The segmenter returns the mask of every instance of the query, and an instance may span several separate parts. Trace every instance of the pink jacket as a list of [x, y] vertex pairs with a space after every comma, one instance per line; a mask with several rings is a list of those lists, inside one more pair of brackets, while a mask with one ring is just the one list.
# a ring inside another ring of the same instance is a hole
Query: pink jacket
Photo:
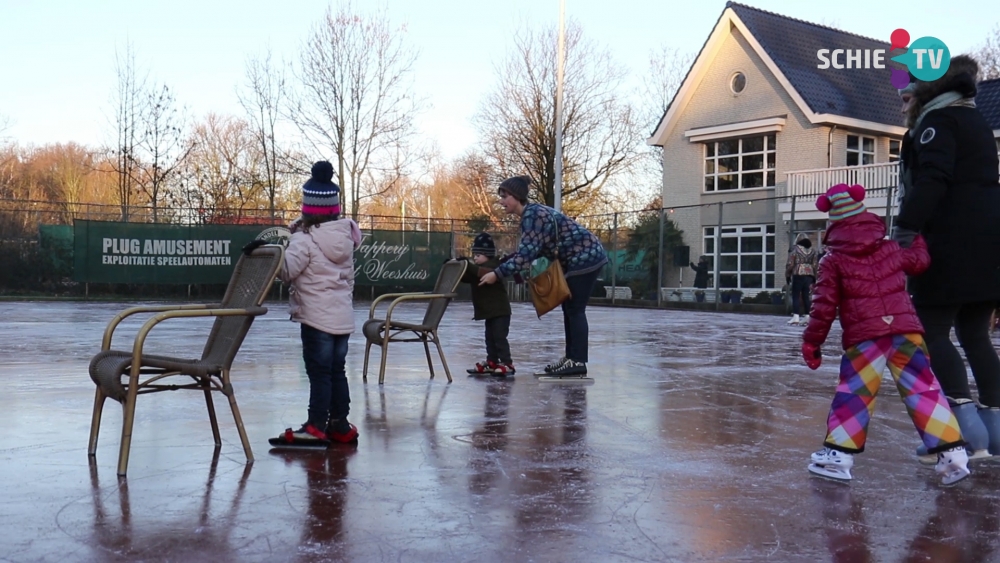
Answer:
[[290, 286], [290, 306], [291, 320], [305, 324], [330, 334], [351, 334], [355, 328], [352, 299], [354, 283], [354, 268], [353, 253], [361, 244], [360, 230], [352, 219], [341, 219], [312, 226], [308, 233], [301, 231], [293, 233], [285, 253], [285, 261], [280, 274], [281, 279]]

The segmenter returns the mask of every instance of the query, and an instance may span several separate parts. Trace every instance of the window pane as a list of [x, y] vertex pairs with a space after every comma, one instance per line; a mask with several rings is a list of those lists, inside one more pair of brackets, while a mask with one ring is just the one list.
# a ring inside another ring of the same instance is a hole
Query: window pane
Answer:
[[772, 224], [768, 224], [765, 229], [767, 233], [775, 233], [775, 226]]
[[862, 137], [862, 150], [866, 152], [870, 152], [874, 153], [874, 138], [866, 137]]
[[731, 256], [721, 255], [719, 261], [720, 259], [720, 265], [721, 271], [734, 271], [738, 270], [738, 256]]
[[738, 253], [738, 245], [739, 239], [735, 237], [725, 237], [721, 239], [720, 247], [720, 251], [724, 253]]
[[758, 226], [759, 227], [751, 227], [747, 226], [742, 228], [742, 233], [758, 233], [762, 232], [762, 228]]
[[776, 155], [773, 153], [768, 153], [767, 156], [767, 169], [775, 169], [776, 165]]
[[708, 260], [707, 260], [709, 272], [715, 273], [714, 272], [714, 255], [708, 252], [707, 257], [708, 255]]
[[741, 288], [762, 288], [762, 274], [744, 274], [740, 276], [741, 278]]
[[749, 237], [745, 236], [741, 239], [741, 248], [743, 253], [758, 253], [762, 251], [763, 247], [763, 238], [759, 236], [753, 236]]
[[766, 252], [774, 253], [775, 249], [775, 241], [773, 237], [767, 237], [766, 244]]
[[705, 253], [710, 255], [714, 254], [714, 238], [709, 238], [704, 241]]
[[740, 263], [741, 265], [740, 270], [746, 272], [748, 271], [753, 272], [759, 272], [763, 270], [763, 258], [759, 255], [745, 255], [740, 257]]
[[775, 173], [773, 172], [768, 172], [767, 175], [767, 186], [774, 186], [775, 184]]
[[859, 140], [858, 136], [852, 135], [847, 135], [847, 148], [849, 149], [858, 150]]
[[742, 139], [743, 142], [742, 153], [764, 151], [764, 136], [756, 136]]
[[767, 149], [770, 150], [774, 150], [776, 146], [775, 141], [775, 135], [776, 134], [772, 133], [768, 135], [767, 136]]
[[732, 233], [736, 233], [737, 229], [734, 227], [722, 227], [721, 229], [721, 233], [723, 234]]
[[755, 170], [760, 170], [764, 168], [764, 157], [763, 153], [758, 155], [752, 155], [742, 156], [742, 171]]
[[715, 174], [715, 161], [712, 159], [707, 159], [705, 162], [705, 174]]
[[862, 155], [862, 162], [864, 165], [873, 164], [874, 162], [874, 154], [864, 153]]
[[773, 254], [766, 256], [765, 263], [765, 271], [774, 271], [774, 258]]
[[719, 284], [721, 288], [737, 288], [737, 274], [719, 274]]
[[[889, 140], [889, 154], [899, 155], [901, 146], [901, 142], [897, 140]], [[997, 141], [1000, 143], [1000, 140]]]
[[731, 139], [733, 140], [721, 141], [717, 143], [718, 147], [718, 153], [721, 155], [737, 154], [739, 151], [739, 139]]
[[741, 176], [742, 180], [742, 188], [746, 189], [763, 187], [764, 178], [763, 173], [758, 172], [756, 173], [744, 174]]
[[713, 157], [715, 154], [715, 143], [710, 142], [705, 144], [706, 150], [706, 156], [709, 157]]
[[724, 190], [731, 190], [736, 189], [736, 175], [725, 175], [723, 176], [718, 176], [717, 183], [717, 190], [721, 191]]
[[718, 169], [720, 173], [733, 172], [738, 171], [739, 159], [736, 157], [730, 157], [726, 158], [718, 158]]
[[848, 166], [854, 166], [858, 165], [858, 152], [848, 152], [846, 155], [846, 161]]
[[710, 237], [714, 235], [715, 231], [715, 227], [706, 227], [704, 230], [705, 235]]
[[715, 176], [706, 176], [704, 181], [705, 185], [705, 191], [715, 191]]
[[775, 278], [774, 274], [766, 274], [765, 277], [766, 287], [773, 288], [775, 287], [774, 282]]

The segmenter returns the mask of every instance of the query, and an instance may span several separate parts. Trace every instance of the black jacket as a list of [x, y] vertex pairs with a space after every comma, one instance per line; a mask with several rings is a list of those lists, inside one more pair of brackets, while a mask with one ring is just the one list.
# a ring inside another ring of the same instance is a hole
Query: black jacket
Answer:
[[707, 289], [709, 281], [708, 276], [708, 266], [707, 262], [699, 262], [699, 264], [690, 263], [690, 267], [695, 270], [696, 274], [693, 284], [694, 288]]
[[483, 320], [512, 315], [509, 300], [504, 283], [500, 280], [492, 284], [480, 286], [479, 283], [482, 276], [493, 271], [501, 262], [496, 258], [489, 258], [483, 265], [477, 265], [470, 259], [466, 259], [468, 265], [461, 281], [471, 284], [472, 300], [474, 308], [474, 320]]
[[1000, 191], [997, 150], [991, 129], [977, 108], [949, 106], [927, 113], [918, 127], [904, 136], [901, 153], [901, 172], [904, 187], [903, 198], [897, 223], [900, 227], [919, 232], [925, 237], [931, 258], [930, 268], [924, 273], [912, 279], [910, 288], [916, 305], [947, 305], [1000, 300]]

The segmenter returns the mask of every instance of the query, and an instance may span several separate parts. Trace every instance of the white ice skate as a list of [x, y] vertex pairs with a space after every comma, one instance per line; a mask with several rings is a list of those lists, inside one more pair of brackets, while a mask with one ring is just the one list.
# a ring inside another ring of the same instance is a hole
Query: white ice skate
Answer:
[[800, 317], [798, 314], [794, 314], [791, 319], [786, 323], [794, 326], [799, 324], [800, 322]]
[[853, 478], [850, 471], [853, 466], [853, 454], [842, 452], [827, 447], [812, 454], [811, 459], [812, 463], [808, 466], [808, 470], [812, 473], [817, 475], [839, 481], [849, 481]]
[[941, 475], [941, 483], [945, 486], [950, 486], [964, 479], [970, 475], [970, 471], [967, 466], [969, 459], [965, 447], [959, 446], [939, 453], [935, 471]]

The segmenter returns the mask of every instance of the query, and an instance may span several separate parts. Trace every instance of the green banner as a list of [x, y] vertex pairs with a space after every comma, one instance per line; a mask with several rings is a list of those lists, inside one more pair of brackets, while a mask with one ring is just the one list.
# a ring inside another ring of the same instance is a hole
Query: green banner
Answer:
[[632, 260], [627, 260], [627, 251], [623, 250], [617, 250], [613, 252], [609, 250], [606, 251], [609, 257], [609, 262], [604, 268], [602, 274], [602, 278], [606, 283], [610, 284], [612, 277], [612, 268], [615, 268], [615, 277], [616, 283], [622, 282], [626, 282], [637, 279], [644, 280], [648, 279], [651, 274], [649, 265], [643, 263], [647, 251], [643, 249], [638, 251]]
[[[74, 280], [79, 282], [165, 284], [226, 284], [244, 244], [255, 239], [287, 242], [288, 232], [286, 228], [239, 225], [219, 225], [185, 226], [76, 220], [73, 229]], [[451, 233], [406, 232], [375, 230], [364, 231], [362, 245], [355, 253], [356, 285], [402, 286], [408, 290], [432, 289], [441, 264], [451, 255]]]

